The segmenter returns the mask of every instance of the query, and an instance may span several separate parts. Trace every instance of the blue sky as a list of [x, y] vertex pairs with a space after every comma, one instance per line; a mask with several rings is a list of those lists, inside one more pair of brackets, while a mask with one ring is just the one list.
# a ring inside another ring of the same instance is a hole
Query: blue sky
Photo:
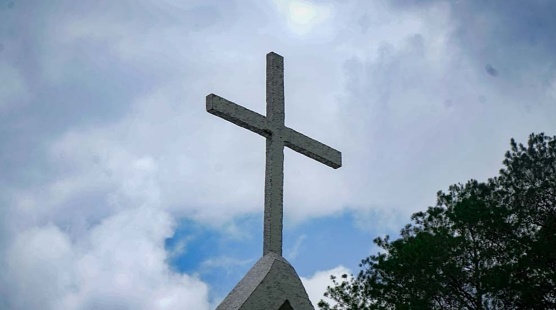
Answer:
[[189, 1], [48, 1], [0, 0], [0, 268], [0, 309], [213, 309], [261, 255], [264, 182], [264, 138], [205, 112], [205, 96], [214, 93], [264, 115], [265, 107], [265, 55], [272, 50], [285, 58], [286, 125], [343, 152], [343, 167], [334, 170], [286, 148], [285, 154], [284, 255], [298, 271], [314, 304], [321, 298], [332, 274], [357, 273], [359, 260], [378, 250], [371, 242], [377, 235], [397, 234], [413, 213], [434, 204], [437, 191], [472, 178], [482, 181], [497, 174], [511, 138], [524, 143], [531, 132], [556, 133], [556, 19], [556, 3], [549, 1], [408, 1], [193, 0]]

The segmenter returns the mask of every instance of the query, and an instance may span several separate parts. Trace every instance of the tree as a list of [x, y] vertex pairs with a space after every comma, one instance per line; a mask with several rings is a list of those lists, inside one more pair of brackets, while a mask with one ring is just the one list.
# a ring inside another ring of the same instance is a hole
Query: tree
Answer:
[[338, 302], [334, 307], [323, 301], [318, 303], [322, 310], [341, 309], [359, 310], [368, 309], [556, 309], [556, 137], [548, 137], [542, 134], [530, 134], [528, 145], [518, 144], [511, 138], [511, 150], [506, 153], [500, 175], [482, 183], [475, 180], [450, 186], [446, 194], [440, 190], [437, 194], [437, 204], [426, 211], [413, 214], [410, 223], [403, 228], [398, 239], [391, 241], [389, 235], [372, 241], [383, 251], [363, 259], [360, 265], [361, 270], [356, 277], [344, 275], [339, 280], [332, 276], [333, 286], [328, 288], [324, 295]]

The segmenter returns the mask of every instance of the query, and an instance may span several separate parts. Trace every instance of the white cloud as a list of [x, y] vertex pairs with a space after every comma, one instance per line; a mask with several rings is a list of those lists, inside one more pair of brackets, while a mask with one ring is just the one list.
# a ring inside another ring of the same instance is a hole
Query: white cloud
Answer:
[[166, 263], [167, 254], [164, 248], [164, 239], [171, 235], [173, 228], [172, 220], [166, 212], [152, 208], [140, 207], [122, 211], [107, 218], [91, 230], [87, 238], [72, 241], [69, 236], [53, 225], [38, 227], [19, 233], [7, 250], [2, 279], [9, 291], [5, 296], [10, 309], [121, 309], [125, 308], [142, 309], [209, 309], [207, 285], [194, 276], [174, 273]]
[[300, 250], [303, 243], [307, 238], [307, 235], [303, 234], [296, 239], [296, 240], [293, 246], [289, 249], [285, 255], [286, 258], [291, 261], [296, 259], [295, 258], [298, 256]]
[[301, 277], [302, 282], [306, 290], [313, 305], [316, 307], [319, 301], [322, 300], [329, 302], [329, 304], [334, 305], [335, 303], [332, 299], [324, 297], [323, 294], [325, 293], [328, 286], [332, 286], [332, 282], [330, 278], [331, 275], [336, 276], [337, 280], [342, 280], [341, 276], [344, 274], [350, 275], [352, 271], [341, 265], [334, 268], [327, 270], [315, 272], [311, 277], [307, 278]]
[[2, 266], [3, 271], [2, 276], [5, 286], [9, 291], [5, 292], [9, 309], [54, 309], [55, 304], [72, 288], [75, 272], [75, 256], [69, 238], [55, 226], [49, 225], [42, 228], [35, 228], [19, 233], [5, 254]]

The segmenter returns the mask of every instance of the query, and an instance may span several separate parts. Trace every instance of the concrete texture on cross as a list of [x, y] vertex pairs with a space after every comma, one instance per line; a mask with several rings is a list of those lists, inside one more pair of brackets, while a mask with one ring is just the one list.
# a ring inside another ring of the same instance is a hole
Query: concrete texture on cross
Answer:
[[266, 117], [216, 95], [211, 94], [206, 97], [206, 108], [208, 112], [261, 135], [266, 138], [265, 200], [264, 213], [264, 228], [263, 255], [272, 252], [282, 255], [283, 198], [284, 155], [283, 150], [285, 146], [318, 161], [335, 169], [341, 167], [341, 152], [285, 126], [284, 71], [283, 57], [271, 51], [267, 56], [266, 103]]
[[314, 309], [302, 284], [295, 270], [282, 256], [283, 200], [284, 166], [284, 146], [296, 151], [335, 169], [341, 167], [341, 152], [285, 126], [284, 83], [284, 66], [283, 57], [273, 52], [267, 54], [266, 99], [266, 117], [211, 93], [206, 98], [206, 108], [208, 112], [261, 135], [266, 138], [266, 157], [265, 182], [263, 256], [222, 302], [216, 310], [267, 310], [310, 310]]

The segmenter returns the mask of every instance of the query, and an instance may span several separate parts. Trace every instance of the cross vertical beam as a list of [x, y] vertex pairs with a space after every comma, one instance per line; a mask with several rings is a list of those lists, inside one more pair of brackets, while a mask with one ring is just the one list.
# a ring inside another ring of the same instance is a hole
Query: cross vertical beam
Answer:
[[284, 70], [283, 57], [272, 52], [267, 54], [266, 91], [266, 116], [272, 129], [271, 138], [266, 140], [265, 196], [264, 199], [264, 220], [263, 255], [273, 252], [282, 255], [283, 200], [284, 166], [284, 140], [282, 134], [282, 130], [285, 126]]

